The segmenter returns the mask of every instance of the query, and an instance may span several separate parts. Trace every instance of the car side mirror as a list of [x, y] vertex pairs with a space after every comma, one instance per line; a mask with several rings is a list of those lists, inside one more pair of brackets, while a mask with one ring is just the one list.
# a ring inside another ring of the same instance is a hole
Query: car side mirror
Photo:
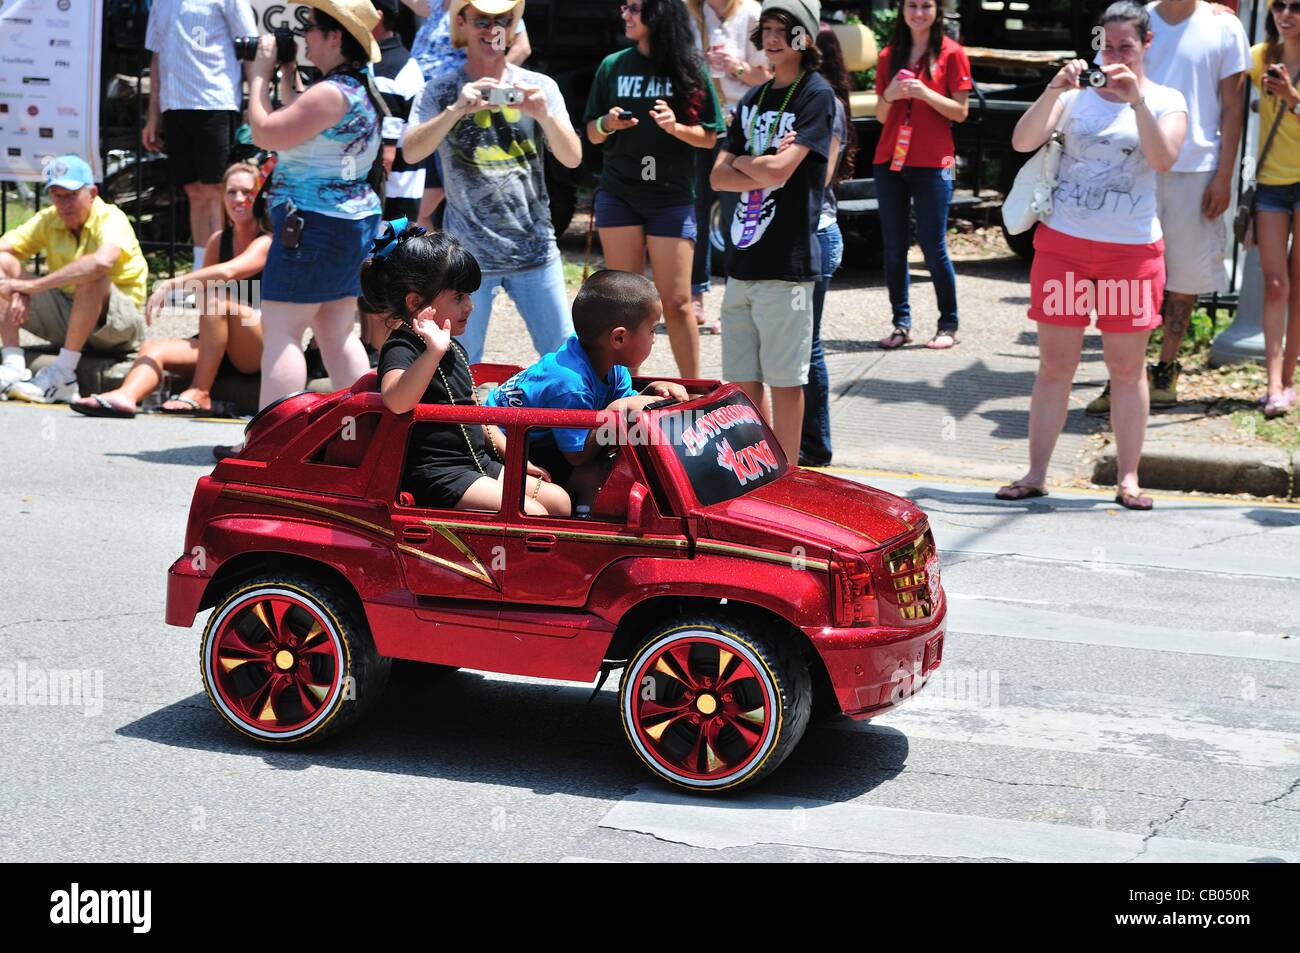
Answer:
[[645, 485], [636, 481], [629, 490], [627, 509], [627, 526], [640, 534], [644, 532], [644, 504], [649, 491]]

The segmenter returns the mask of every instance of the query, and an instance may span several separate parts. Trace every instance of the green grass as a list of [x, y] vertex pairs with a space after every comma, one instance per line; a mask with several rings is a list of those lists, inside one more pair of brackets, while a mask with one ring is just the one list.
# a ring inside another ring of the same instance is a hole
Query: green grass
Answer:
[[1248, 433], [1253, 432], [1256, 438], [1285, 450], [1293, 452], [1300, 451], [1300, 425], [1291, 417], [1267, 419], [1258, 411], [1237, 411], [1231, 416], [1238, 429]]

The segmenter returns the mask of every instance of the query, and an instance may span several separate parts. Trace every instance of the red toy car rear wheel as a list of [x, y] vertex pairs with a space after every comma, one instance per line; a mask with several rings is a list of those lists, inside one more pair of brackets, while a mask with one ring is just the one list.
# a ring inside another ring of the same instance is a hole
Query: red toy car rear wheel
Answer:
[[376, 655], [368, 632], [343, 601], [326, 589], [307, 580], [263, 579], [234, 590], [215, 608], [203, 635], [201, 666], [206, 690], [215, 708], [235, 729], [258, 740], [279, 744], [317, 740], [342, 728], [358, 715], [357, 699], [372, 701], [386, 680], [387, 668]]
[[806, 667], [788, 644], [749, 633], [720, 620], [694, 620], [676, 623], [652, 635], [625, 670], [620, 686], [620, 705], [625, 732], [635, 753], [654, 773], [675, 784], [699, 791], [717, 791], [752, 784], [775, 769], [796, 745], [807, 724], [811, 701], [810, 678]]

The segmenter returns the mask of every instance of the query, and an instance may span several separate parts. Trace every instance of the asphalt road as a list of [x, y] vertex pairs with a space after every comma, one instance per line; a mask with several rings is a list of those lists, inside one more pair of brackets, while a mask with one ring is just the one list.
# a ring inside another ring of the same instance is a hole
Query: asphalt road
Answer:
[[[904, 475], [847, 474], [914, 498], [931, 515], [952, 607], [944, 664], [923, 693], [897, 712], [870, 724], [836, 723], [811, 731], [789, 761], [754, 795], [702, 802], [650, 780], [625, 749], [612, 690], [587, 705], [588, 687], [461, 672], [434, 686], [394, 684], [373, 718], [342, 738], [304, 754], [261, 750], [235, 736], [210, 708], [198, 677], [198, 634], [162, 623], [165, 571], [180, 552], [192, 483], [210, 468], [209, 447], [238, 438], [232, 425], [180, 420], [93, 421], [55, 409], [0, 404], [0, 777], [0, 860], [592, 860], [596, 861], [857, 860], [1300, 860], [1300, 508], [1161, 495], [1153, 514], [1127, 514], [1102, 494], [1068, 493], [1017, 506], [993, 503], [990, 488]], [[82, 706], [49, 705], [2, 690], [34, 672], [89, 672]]]

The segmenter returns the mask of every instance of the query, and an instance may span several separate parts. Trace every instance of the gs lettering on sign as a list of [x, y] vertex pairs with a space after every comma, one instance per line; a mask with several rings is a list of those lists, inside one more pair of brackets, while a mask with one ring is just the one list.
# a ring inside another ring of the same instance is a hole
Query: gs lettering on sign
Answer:
[[[306, 27], [308, 7], [298, 4], [289, 4], [275, 3], [267, 6], [262, 14], [262, 32], [267, 33], [273, 32], [278, 28], [300, 29]], [[288, 11], [291, 5], [293, 9], [291, 15]]]

